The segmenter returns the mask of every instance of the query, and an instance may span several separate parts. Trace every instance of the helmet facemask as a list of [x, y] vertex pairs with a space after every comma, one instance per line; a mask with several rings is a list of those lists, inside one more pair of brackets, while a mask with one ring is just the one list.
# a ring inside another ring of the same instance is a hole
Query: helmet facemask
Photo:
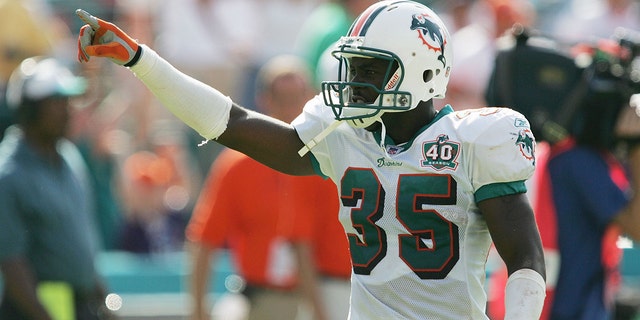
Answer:
[[[372, 48], [354, 47], [347, 45], [341, 45], [339, 49], [333, 52], [334, 57], [339, 60], [339, 73], [337, 81], [326, 81], [322, 83], [322, 91], [325, 104], [332, 108], [336, 120], [347, 121], [352, 127], [365, 128], [378, 121], [384, 112], [393, 112], [409, 110], [411, 106], [411, 93], [398, 90], [403, 80], [404, 71], [401, 61], [391, 52]], [[380, 83], [372, 83], [361, 81], [355, 74], [355, 68], [352, 61], [358, 59], [375, 59], [386, 62], [385, 74]], [[358, 95], [357, 91], [367, 91], [376, 93], [376, 99], [366, 98]], [[357, 40], [346, 37], [342, 39], [343, 43], [357, 42]]]

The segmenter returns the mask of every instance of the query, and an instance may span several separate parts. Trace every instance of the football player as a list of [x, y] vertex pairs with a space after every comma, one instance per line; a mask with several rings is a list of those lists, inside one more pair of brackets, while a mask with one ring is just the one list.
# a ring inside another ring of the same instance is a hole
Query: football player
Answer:
[[455, 112], [450, 105], [436, 111], [432, 99], [444, 97], [452, 65], [452, 51], [449, 33], [439, 17], [425, 5], [416, 2], [391, 0], [374, 3], [358, 17], [333, 53], [340, 63], [339, 81], [322, 83], [322, 93], [308, 102], [299, 116], [289, 124], [243, 108], [218, 91], [199, 82], [177, 70], [147, 46], [138, 43], [116, 26], [79, 10], [78, 14], [88, 24], [81, 28], [78, 41], [80, 61], [86, 62], [92, 57], [106, 57], [129, 68], [169, 110], [204, 137], [239, 151], [277, 170], [294, 175], [320, 175], [329, 178], [337, 184], [341, 205], [339, 216], [349, 240], [352, 265], [350, 319], [486, 319], [485, 266], [490, 246], [494, 244], [508, 268], [509, 278], [506, 287], [506, 319], [538, 319], [545, 295], [545, 274], [543, 252], [533, 213], [526, 197], [525, 181], [531, 177], [535, 164], [535, 141], [526, 117], [508, 108], [488, 108]]

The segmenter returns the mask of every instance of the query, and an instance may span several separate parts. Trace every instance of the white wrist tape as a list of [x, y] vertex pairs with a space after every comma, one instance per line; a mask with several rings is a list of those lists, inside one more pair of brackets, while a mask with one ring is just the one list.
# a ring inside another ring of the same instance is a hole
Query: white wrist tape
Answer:
[[208, 140], [218, 138], [226, 129], [229, 118], [229, 113], [232, 106], [232, 100], [215, 89], [179, 71], [146, 45], [142, 45], [142, 54], [138, 62], [130, 68], [134, 73], [163, 104], [173, 114]]
[[537, 272], [531, 269], [520, 269], [511, 274], [508, 279], [505, 290], [505, 320], [525, 320], [529, 319], [536, 320], [540, 318], [543, 307], [546, 294], [546, 286], [543, 277]]

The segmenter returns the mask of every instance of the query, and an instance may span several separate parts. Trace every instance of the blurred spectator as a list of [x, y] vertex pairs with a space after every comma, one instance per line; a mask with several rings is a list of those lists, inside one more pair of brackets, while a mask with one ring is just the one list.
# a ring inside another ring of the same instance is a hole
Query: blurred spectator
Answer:
[[184, 246], [184, 232], [189, 216], [189, 183], [185, 176], [182, 162], [175, 157], [185, 152], [180, 145], [170, 144], [164, 140], [164, 144], [157, 146], [151, 151], [138, 151], [127, 157], [123, 164], [122, 173], [123, 179], [121, 187], [125, 210], [124, 211], [125, 219], [120, 237], [119, 248], [130, 252], [146, 254], [172, 252], [182, 250]]
[[[340, 316], [330, 317], [318, 289], [318, 278], [314, 261], [320, 257], [319, 251], [334, 262], [324, 262], [325, 275], [345, 280], [344, 273], [349, 271], [347, 245], [345, 237], [341, 235], [337, 214], [338, 204], [335, 197], [336, 189], [330, 182], [318, 177], [296, 177], [283, 174], [269, 168], [236, 151], [226, 149], [216, 160], [212, 167], [195, 209], [186, 233], [192, 244], [193, 264], [191, 280], [194, 309], [193, 319], [207, 319], [207, 305], [206, 298], [210, 262], [222, 248], [227, 248], [231, 251], [238, 273], [247, 281], [244, 292], [250, 303], [248, 319], [297, 319], [300, 307], [310, 303], [316, 319], [346, 319], [348, 309], [343, 310]], [[256, 99], [261, 111], [285, 121], [290, 121], [298, 115], [304, 104], [313, 94], [304, 62], [292, 56], [277, 56], [265, 65], [259, 74]], [[324, 240], [334, 244], [333, 253], [314, 247], [315, 233], [324, 232]], [[338, 290], [332, 298], [342, 302], [337, 307], [349, 302], [348, 287], [346, 292]]]
[[3, 230], [0, 234], [0, 265], [4, 281], [4, 290], [0, 307], [0, 319], [61, 319], [69, 316], [77, 320], [107, 318], [104, 302], [105, 292], [94, 265], [96, 245], [92, 197], [85, 165], [77, 148], [65, 138], [71, 115], [69, 97], [82, 94], [86, 88], [83, 79], [75, 77], [62, 62], [52, 58], [37, 57], [24, 60], [12, 75], [7, 86], [7, 103], [15, 116], [17, 125], [8, 129], [6, 137], [0, 144], [0, 223]]

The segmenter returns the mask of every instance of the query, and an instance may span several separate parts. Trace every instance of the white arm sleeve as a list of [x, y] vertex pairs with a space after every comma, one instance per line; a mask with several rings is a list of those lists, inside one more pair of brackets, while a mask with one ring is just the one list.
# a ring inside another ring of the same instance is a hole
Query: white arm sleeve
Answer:
[[505, 320], [538, 320], [541, 315], [546, 294], [546, 286], [543, 277], [537, 272], [531, 269], [520, 269], [511, 274], [508, 279], [505, 290]]
[[232, 104], [232, 100], [215, 89], [179, 71], [168, 62], [162, 58], [154, 51], [145, 45], [142, 45], [142, 53], [140, 59], [131, 69], [134, 73], [163, 104], [173, 114], [208, 140], [218, 138], [226, 129]]

